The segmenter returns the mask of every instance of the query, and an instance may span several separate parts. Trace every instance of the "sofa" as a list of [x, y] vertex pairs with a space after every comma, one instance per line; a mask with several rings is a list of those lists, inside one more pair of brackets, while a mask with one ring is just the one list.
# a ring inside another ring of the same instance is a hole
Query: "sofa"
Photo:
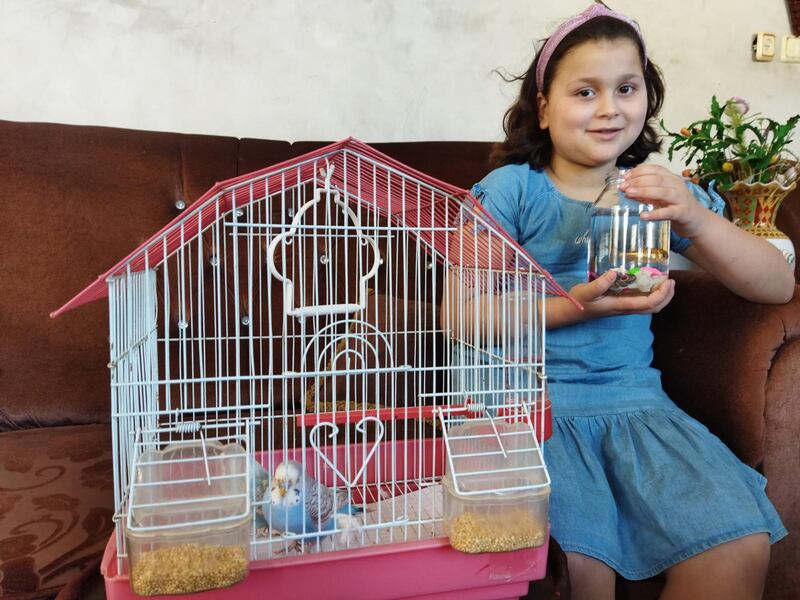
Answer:
[[[0, 121], [0, 239], [3, 245], [0, 268], [0, 597], [12, 600], [103, 598], [99, 561], [115, 523], [109, 396], [107, 306], [103, 300], [79, 308], [53, 320], [48, 315], [175, 216], [215, 183], [305, 153], [324, 144], [127, 130], [103, 127]], [[774, 546], [765, 597], [772, 600], [793, 598], [800, 587], [800, 545], [796, 541], [800, 520], [800, 414], [795, 386], [800, 377], [800, 286], [789, 304], [778, 306], [755, 305], [737, 298], [704, 272], [676, 270], [677, 289], [674, 301], [654, 319], [656, 365], [671, 396], [724, 440], [742, 460], [760, 470], [768, 479], [767, 491], [792, 534]], [[415, 168], [457, 186], [468, 187], [486, 173], [489, 142], [410, 142], [373, 144], [379, 150]], [[800, 192], [795, 191], [781, 209], [777, 222], [800, 249]], [[618, 598], [656, 598], [659, 579], [641, 583], [620, 582]], [[556, 545], [551, 551], [557, 581], [549, 592], [534, 591], [532, 597], [568, 596]]]

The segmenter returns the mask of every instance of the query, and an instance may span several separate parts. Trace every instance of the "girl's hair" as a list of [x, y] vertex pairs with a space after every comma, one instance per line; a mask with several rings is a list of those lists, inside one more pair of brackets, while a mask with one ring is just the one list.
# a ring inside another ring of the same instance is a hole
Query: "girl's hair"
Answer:
[[601, 16], [589, 20], [566, 35], [554, 51], [545, 69], [542, 90], [536, 88], [536, 67], [541, 54], [541, 47], [528, 69], [523, 75], [508, 78], [507, 81], [522, 81], [519, 97], [505, 113], [503, 127], [506, 137], [505, 141], [494, 145], [489, 164], [494, 168], [508, 164], [528, 163], [533, 169], [540, 170], [550, 164], [552, 153], [552, 142], [548, 131], [539, 127], [537, 94], [540, 90], [546, 97], [560, 60], [573, 48], [589, 41], [627, 39], [633, 41], [639, 50], [647, 95], [646, 121], [643, 130], [635, 141], [617, 160], [617, 167], [633, 167], [644, 161], [650, 153], [660, 150], [661, 140], [651, 120], [659, 113], [663, 103], [664, 85], [660, 69], [647, 58], [640, 37], [630, 25], [613, 17]]

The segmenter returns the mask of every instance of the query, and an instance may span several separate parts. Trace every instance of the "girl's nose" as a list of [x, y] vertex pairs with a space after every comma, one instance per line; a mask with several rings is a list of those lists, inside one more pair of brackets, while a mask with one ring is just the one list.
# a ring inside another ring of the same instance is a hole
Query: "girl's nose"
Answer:
[[600, 98], [600, 102], [598, 106], [598, 116], [605, 118], [615, 117], [619, 112], [616, 101], [613, 94], [603, 94]]

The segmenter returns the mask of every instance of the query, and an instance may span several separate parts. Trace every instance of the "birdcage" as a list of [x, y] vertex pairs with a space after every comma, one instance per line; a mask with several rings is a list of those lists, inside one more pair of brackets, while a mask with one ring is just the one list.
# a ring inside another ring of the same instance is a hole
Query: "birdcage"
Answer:
[[[188, 592], [218, 587], [218, 597], [258, 597], [258, 590], [278, 591], [291, 580], [288, 597], [387, 598], [458, 595], [465, 589], [482, 588], [486, 598], [524, 595], [528, 580], [543, 576], [547, 534], [546, 504], [549, 484], [542, 447], [548, 424], [544, 354], [545, 298], [566, 293], [506, 234], [469, 193], [418, 172], [351, 138], [286, 162], [218, 184], [56, 313], [108, 295], [116, 526], [103, 566], [109, 598], [132, 598], [129, 580], [139, 594]], [[516, 513], [531, 516], [527, 537], [499, 535], [496, 524], [518, 523]], [[470, 527], [455, 532], [466, 514]]]

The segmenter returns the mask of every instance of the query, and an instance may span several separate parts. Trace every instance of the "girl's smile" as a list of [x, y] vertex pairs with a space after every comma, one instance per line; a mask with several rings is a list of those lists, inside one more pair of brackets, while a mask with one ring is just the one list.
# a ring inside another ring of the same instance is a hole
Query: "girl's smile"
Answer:
[[591, 129], [587, 131], [593, 135], [597, 138], [603, 141], [610, 141], [615, 139], [624, 129], [622, 128], [600, 128], [596, 129]]

